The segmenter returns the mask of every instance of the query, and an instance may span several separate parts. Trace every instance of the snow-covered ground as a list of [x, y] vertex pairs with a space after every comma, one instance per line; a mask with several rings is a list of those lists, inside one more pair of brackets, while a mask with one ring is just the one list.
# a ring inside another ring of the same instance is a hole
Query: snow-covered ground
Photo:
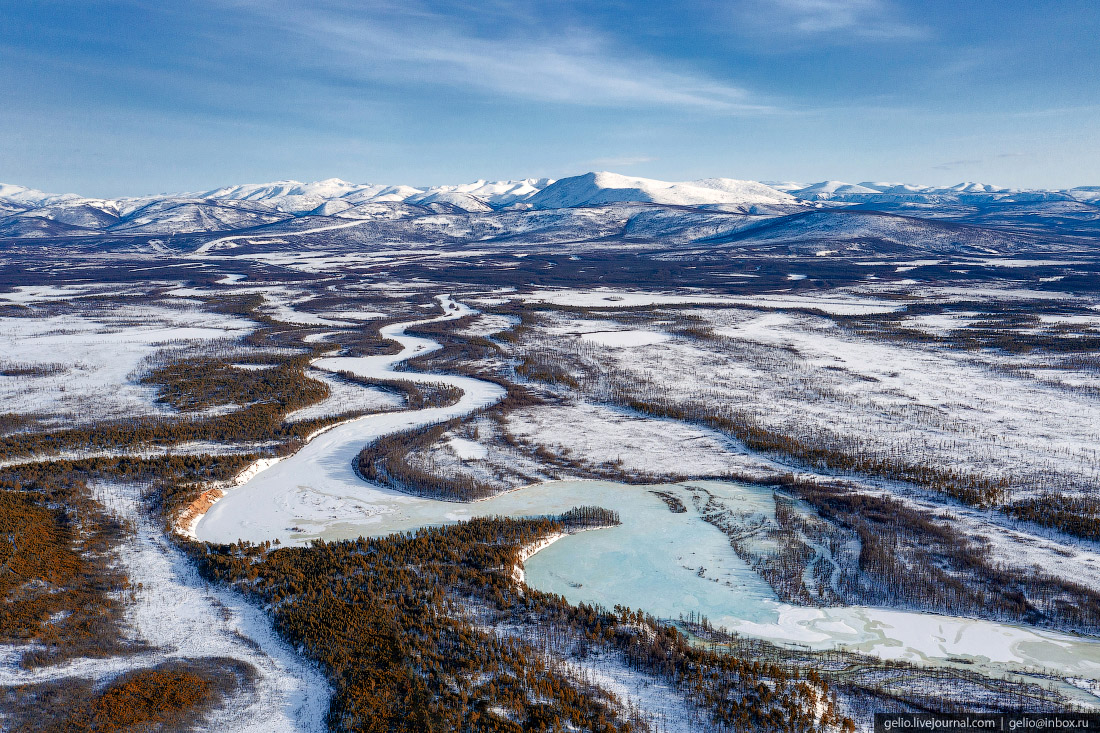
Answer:
[[[386, 326], [381, 334], [402, 344], [399, 354], [364, 357], [329, 356], [316, 361], [310, 375], [329, 383], [330, 399], [289, 416], [291, 421], [361, 410], [384, 411], [318, 433], [293, 457], [256, 466], [190, 527], [199, 538], [214, 541], [279, 539], [290, 544], [396, 531], [490, 514], [517, 516], [558, 512], [585, 503], [619, 510], [625, 525], [558, 542], [528, 559], [525, 582], [576, 601], [630, 605], [667, 618], [696, 612], [743, 634], [821, 648], [837, 647], [935, 665], [961, 663], [988, 672], [1051, 670], [1084, 679], [1100, 678], [1100, 648], [1094, 641], [1004, 624], [897, 610], [858, 608], [807, 609], [780, 603], [766, 583], [735, 555], [721, 531], [700, 521], [695, 509], [676, 515], [646, 488], [605, 482], [546, 483], [600, 465], [645, 481], [682, 476], [771, 475], [790, 469], [777, 457], [760, 457], [718, 431], [604, 405], [614, 385], [639, 398], [728, 407], [770, 429], [818, 445], [831, 444], [1013, 478], [1017, 497], [1052, 485], [1086, 487], [1097, 481], [1100, 399], [1094, 391], [1066, 386], [1066, 378], [1091, 385], [1096, 373], [1082, 367], [1078, 376], [1018, 358], [874, 339], [839, 326], [837, 316], [891, 314], [898, 301], [840, 293], [738, 297], [602, 289], [541, 291], [530, 299], [600, 307], [599, 314], [543, 311], [518, 342], [501, 342], [515, 359], [548, 360], [575, 374], [581, 389], [553, 386], [553, 399], [493, 417], [484, 414], [450, 431], [421, 457], [436, 471], [494, 478], [515, 491], [473, 505], [427, 500], [369, 484], [352, 467], [359, 450], [379, 436], [468, 415], [501, 399], [501, 386], [469, 377], [396, 371], [402, 361], [437, 350], [434, 340], [404, 334], [413, 323]], [[261, 671], [256, 695], [279, 700], [261, 726], [245, 726], [256, 714], [254, 697], [240, 698], [219, 715], [224, 730], [299, 730], [322, 724], [326, 707], [323, 680], [274, 637], [263, 614], [227, 591], [207, 589], [153, 526], [141, 521], [137, 540], [124, 552], [130, 577], [143, 584], [129, 617], [131, 632], [156, 650], [123, 659], [81, 660], [35, 674], [46, 680], [69, 674], [101, 677], [171, 657], [224, 655], [247, 661]], [[65, 399], [101, 400], [120, 415], [162, 410], [134, 379], [155, 352], [244, 335], [255, 325], [242, 319], [205, 313], [196, 305], [158, 306], [0, 319], [0, 337], [38, 357], [9, 359], [15, 370], [39, 363], [45, 373], [8, 378], [36, 399], [34, 410], [58, 416], [74, 409]], [[951, 518], [960, 532], [984, 545], [994, 560], [1025, 575], [1033, 566], [1065, 580], [1100, 586], [1100, 555], [1095, 548], [881, 481], [865, 481], [858, 490], [891, 492], [926, 513]], [[408, 412], [393, 394], [345, 382], [329, 373], [344, 369], [363, 376], [450, 384], [464, 390], [457, 405]], [[285, 322], [349, 329], [377, 314], [335, 307], [310, 313], [302, 289], [259, 285], [268, 313]], [[576, 668], [665, 720], [685, 719], [680, 701], [647, 699], [638, 681], [607, 658]], [[900, 324], [942, 336], [984, 314], [961, 312], [900, 318]], [[487, 337], [516, 325], [517, 318], [479, 314], [463, 332]], [[105, 487], [105, 501], [126, 517], [137, 517], [137, 496], [125, 487]], [[1093, 329], [1092, 316], [1043, 315], [1042, 327]], [[212, 287], [173, 293], [182, 299], [250, 288], [236, 277]], [[443, 316], [417, 318], [414, 323], [461, 318], [475, 312], [442, 296]], [[9, 682], [18, 677], [13, 648], [6, 657]], [[729, 501], [746, 500], [732, 495], [757, 489], [728, 485]], [[57, 342], [49, 360], [34, 349]], [[653, 306], [654, 312], [615, 310], [623, 306]]]
[[134, 639], [152, 646], [151, 652], [103, 659], [81, 659], [29, 672], [18, 667], [18, 649], [9, 648], [0, 666], [0, 685], [14, 685], [79, 677], [91, 678], [100, 683], [125, 672], [172, 660], [226, 657], [245, 662], [253, 668], [257, 677], [251, 689], [242, 689], [204, 722], [205, 729], [237, 733], [312, 733], [326, 730], [325, 719], [331, 692], [323, 674], [277, 637], [265, 613], [233, 591], [208, 585], [184, 555], [167, 541], [158, 527], [141, 513], [140, 490], [134, 485], [109, 484], [97, 486], [97, 499], [119, 518], [135, 522], [136, 533], [120, 547], [119, 559], [132, 585], [133, 601], [126, 606], [126, 632]]
[[[563, 288], [552, 290], [538, 290], [522, 296], [524, 300], [559, 305], [594, 308], [632, 308], [641, 306], [670, 305], [748, 305], [777, 308], [810, 308], [841, 315], [885, 313], [897, 310], [899, 306], [884, 300], [856, 296], [841, 292], [807, 295], [783, 294], [768, 294], [750, 297], [705, 295], [682, 293], [668, 293], [650, 290], [633, 290], [606, 288], [580, 289]], [[483, 298], [474, 302], [500, 302], [500, 298]]]
[[83, 307], [82, 312], [36, 317], [0, 317], [0, 369], [11, 371], [11, 376], [0, 376], [0, 403], [4, 412], [41, 415], [70, 423], [169, 412], [171, 408], [155, 403], [155, 388], [137, 383], [143, 362], [161, 349], [241, 337], [255, 328], [254, 322], [188, 307], [120, 306]]
[[483, 337], [504, 331], [509, 329], [518, 323], [518, 319], [514, 317], [490, 314], [481, 314], [466, 328], [459, 331], [466, 335]]
[[1100, 479], [1100, 396], [1092, 391], [1069, 391], [1057, 384], [1029, 378], [1026, 370], [1008, 369], [1021, 363], [1002, 356], [872, 340], [839, 327], [831, 318], [781, 310], [768, 312], [734, 309], [693, 309], [691, 313], [715, 338], [679, 338], [619, 348], [588, 338], [587, 331], [608, 331], [611, 315], [596, 320], [566, 313], [546, 315], [513, 352], [557, 365], [578, 375], [590, 374], [582, 386], [589, 395], [602, 399], [610, 385], [639, 399], [708, 406], [718, 413], [738, 414], [760, 426], [818, 447], [838, 447], [845, 452], [894, 457], [908, 462], [1010, 479], [1013, 500], [1044, 489], [1083, 490]]
[[778, 471], [772, 461], [745, 451], [737, 442], [718, 432], [678, 421], [646, 417], [629, 411], [584, 402], [570, 404], [538, 406], [514, 410], [505, 417], [506, 430], [515, 438], [536, 450], [540, 447], [581, 462], [594, 464], [608, 462], [617, 464], [624, 473], [638, 473], [654, 477], [685, 476], [720, 476], [735, 472], [768, 475]]
[[662, 343], [670, 338], [669, 334], [658, 331], [632, 330], [618, 330], [616, 331], [593, 331], [582, 334], [582, 339], [612, 348], [627, 348]]

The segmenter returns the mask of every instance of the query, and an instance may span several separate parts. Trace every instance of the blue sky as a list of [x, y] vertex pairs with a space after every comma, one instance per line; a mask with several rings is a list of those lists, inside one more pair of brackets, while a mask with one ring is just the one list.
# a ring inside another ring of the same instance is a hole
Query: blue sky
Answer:
[[713, 176], [767, 180], [894, 180], [930, 184], [975, 180], [1028, 188], [1100, 184], [1100, 3], [1093, 0], [1028, 1], [756, 0], [635, 1], [371, 0], [161, 0], [157, 2], [0, 0], [0, 181], [101, 196], [207, 189], [230, 183], [339, 177], [358, 182], [426, 184], [538, 176], [559, 177], [594, 169], [676, 180]]

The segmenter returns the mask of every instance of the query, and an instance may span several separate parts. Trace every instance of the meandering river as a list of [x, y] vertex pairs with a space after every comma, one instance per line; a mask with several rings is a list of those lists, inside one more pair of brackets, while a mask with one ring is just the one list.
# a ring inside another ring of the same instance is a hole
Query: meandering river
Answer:
[[[907, 611], [856, 607], [810, 608], [781, 603], [767, 584], [735, 554], [723, 532], [701, 520], [691, 501], [691, 486], [701, 486], [725, 502], [768, 503], [771, 493], [768, 488], [713, 481], [660, 487], [682, 496], [688, 511], [676, 515], [647, 487], [604, 481], [560, 481], [534, 485], [468, 505], [412, 496], [363, 481], [352, 467], [362, 447], [383, 436], [460, 417], [501, 400], [505, 391], [496, 384], [461, 376], [394, 371], [402, 361], [441, 348], [434, 340], [408, 335], [405, 329], [428, 322], [460, 318], [474, 311], [441, 295], [442, 316], [384, 327], [381, 334], [399, 342], [403, 349], [395, 355], [324, 358], [315, 363], [321, 369], [350, 371], [364, 377], [442, 383], [462, 389], [463, 397], [453, 406], [370, 415], [341, 425], [314, 437], [300, 452], [261, 471], [213, 505], [194, 527], [197, 538], [214, 542], [279, 540], [284, 544], [301, 544], [315, 538], [336, 539], [383, 534], [489, 515], [517, 516], [558, 513], [578, 504], [599, 505], [620, 512], [622, 526], [567, 536], [526, 560], [526, 582], [532, 587], [564, 595], [570, 601], [632, 606], [666, 619], [694, 613], [744, 635], [820, 649], [843, 648], [887, 658], [950, 666], [963, 664], [990, 674], [1051, 671], [1069, 677], [1100, 678], [1100, 640], [1006, 624]], [[1077, 695], [1083, 702], [1100, 703], [1082, 690]]]

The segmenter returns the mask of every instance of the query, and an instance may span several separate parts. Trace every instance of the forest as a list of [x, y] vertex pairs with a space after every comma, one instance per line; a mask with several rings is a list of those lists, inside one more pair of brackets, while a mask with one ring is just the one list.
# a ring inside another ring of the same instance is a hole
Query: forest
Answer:
[[515, 585], [510, 574], [521, 547], [556, 532], [618, 521], [613, 515], [596, 508], [578, 508], [560, 517], [522, 520], [490, 518], [384, 537], [336, 543], [315, 542], [310, 548], [274, 548], [244, 544], [190, 547], [209, 578], [232, 583], [270, 607], [278, 630], [323, 665], [336, 690], [328, 723], [336, 731], [402, 731], [457, 730], [550, 731], [576, 727], [593, 731], [639, 730], [637, 723], [622, 719], [614, 698], [594, 689], [583, 689], [549, 657], [522, 639], [485, 632], [478, 619], [521, 619], [527, 628], [564, 631], [576, 641], [617, 650], [638, 670], [674, 682], [709, 718], [713, 730], [801, 731], [853, 726], [838, 714], [825, 682], [780, 666], [709, 652], [692, 645], [673, 627], [624, 609], [615, 612], [564, 603], [562, 599]]

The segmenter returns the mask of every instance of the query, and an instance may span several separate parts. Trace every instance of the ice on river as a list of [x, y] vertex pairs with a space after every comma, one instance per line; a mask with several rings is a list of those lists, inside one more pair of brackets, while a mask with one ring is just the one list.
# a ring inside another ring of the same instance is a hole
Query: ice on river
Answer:
[[[405, 335], [404, 329], [412, 324], [394, 324], [381, 329], [382, 336], [399, 341], [403, 348], [398, 354], [363, 357], [332, 357], [315, 361], [314, 367], [331, 371], [346, 370], [367, 378], [397, 378], [410, 381], [447, 384], [463, 390], [459, 402], [450, 406], [370, 415], [344, 424], [315, 437], [297, 454], [264, 470], [214, 504], [195, 527], [198, 539], [225, 543], [239, 539], [258, 541], [277, 538], [284, 542], [300, 542], [323, 533], [332, 525], [350, 521], [359, 526], [378, 525], [385, 516], [394, 514], [401, 506], [422, 500], [365, 483], [356, 474], [353, 463], [364, 446], [382, 436], [445, 421], [499, 401], [505, 390], [496, 384], [466, 377], [391, 371], [393, 366], [409, 358], [436, 350], [440, 346], [430, 339]], [[470, 309], [441, 297], [446, 319], [457, 319], [470, 313]], [[434, 317], [417, 323], [440, 320]], [[370, 530], [361, 528], [356, 535]]]

